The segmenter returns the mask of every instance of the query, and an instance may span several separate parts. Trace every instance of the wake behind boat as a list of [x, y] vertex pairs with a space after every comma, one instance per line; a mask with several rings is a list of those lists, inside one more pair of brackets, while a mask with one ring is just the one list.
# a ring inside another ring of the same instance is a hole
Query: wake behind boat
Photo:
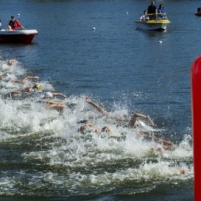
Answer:
[[21, 30], [11, 30], [1, 29], [0, 32], [0, 43], [31, 43], [33, 39], [38, 33], [38, 31], [34, 29], [27, 30], [29, 29]]
[[157, 30], [162, 31], [167, 29], [167, 25], [171, 23], [168, 18], [166, 14], [160, 13], [156, 14], [146, 14], [146, 16], [144, 20], [140, 20], [140, 19], [136, 21], [135, 21], [137, 25], [138, 30], [139, 29], [148, 30]]

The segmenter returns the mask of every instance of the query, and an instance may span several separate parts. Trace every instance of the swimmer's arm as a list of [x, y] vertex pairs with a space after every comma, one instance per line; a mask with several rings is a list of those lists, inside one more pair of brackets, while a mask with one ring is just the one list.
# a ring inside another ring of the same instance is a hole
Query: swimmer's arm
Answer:
[[54, 96], [61, 96], [65, 98], [67, 97], [67, 96], [61, 93], [51, 92], [53, 95]]
[[104, 115], [104, 116], [109, 117], [108, 113], [100, 106], [94, 102], [92, 101], [91, 100], [91, 99], [87, 97], [86, 99], [86, 103], [87, 102], [97, 109], [98, 111]]
[[136, 113], [137, 117], [139, 117], [143, 118], [148, 119], [148, 120], [150, 124], [150, 125], [154, 126], [154, 123], [149, 116], [145, 116], [144, 114]]
[[39, 77], [37, 76], [27, 76], [19, 80], [12, 80], [12, 82], [14, 82], [24, 84], [25, 83], [27, 79], [37, 79], [38, 81]]
[[173, 143], [170, 141], [164, 140], [160, 138], [154, 137], [156, 136], [151, 136], [142, 132], [143, 131], [139, 131], [138, 134], [138, 135], [142, 136], [148, 140], [152, 140], [158, 143], [162, 144], [163, 148], [166, 149], [173, 149], [174, 147], [174, 143]]
[[174, 147], [174, 144], [170, 141], [164, 140], [160, 138], [154, 137], [154, 141], [162, 144], [164, 149], [169, 149]]
[[48, 110], [56, 107], [55, 106], [55, 105], [51, 104], [53, 105], [50, 105], [44, 109]]
[[131, 127], [136, 127], [135, 122], [136, 124], [137, 118], [141, 117], [140, 118], [148, 119], [149, 123], [153, 126], [154, 126], [154, 124], [150, 117], [140, 113], [135, 113], [130, 120], [129, 125]]
[[37, 79], [38, 81], [39, 77], [37, 76], [27, 76], [25, 77], [20, 80], [19, 81], [24, 84], [27, 79]]
[[51, 108], [59, 109], [63, 109], [67, 107], [65, 105], [51, 104], [50, 106], [46, 107], [46, 110], [53, 109]]
[[12, 97], [14, 97], [20, 94], [22, 94], [22, 91], [13, 91], [10, 93]]
[[154, 123], [152, 119], [148, 116], [145, 118], [147, 118], [150, 124], [150, 125], [154, 126]]
[[24, 84], [24, 82], [20, 80], [10, 80], [13, 84], [13, 82], [17, 83]]
[[56, 101], [48, 99], [43, 99], [39, 101], [42, 102], [50, 104], [61, 105], [65, 105], [65, 104], [59, 101]]

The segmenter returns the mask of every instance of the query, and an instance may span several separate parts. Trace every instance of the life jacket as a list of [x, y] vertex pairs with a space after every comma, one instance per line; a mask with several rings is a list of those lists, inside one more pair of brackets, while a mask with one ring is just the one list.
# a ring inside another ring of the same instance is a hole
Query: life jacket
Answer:
[[17, 25], [16, 20], [12, 21], [13, 20], [10, 20], [9, 25], [10, 25], [12, 29], [17, 29]]

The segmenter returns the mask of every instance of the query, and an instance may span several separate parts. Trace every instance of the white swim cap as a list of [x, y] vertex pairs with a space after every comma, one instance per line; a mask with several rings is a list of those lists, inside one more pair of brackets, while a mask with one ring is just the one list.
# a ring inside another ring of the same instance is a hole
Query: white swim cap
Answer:
[[50, 92], [45, 92], [45, 93], [44, 97], [47, 98], [53, 98], [53, 94]]

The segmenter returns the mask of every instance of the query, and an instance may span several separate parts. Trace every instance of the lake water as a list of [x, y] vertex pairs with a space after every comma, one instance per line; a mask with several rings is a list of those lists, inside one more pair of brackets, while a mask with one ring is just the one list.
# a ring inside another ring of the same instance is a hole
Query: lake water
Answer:
[[[5, 94], [15, 90], [21, 90], [27, 86], [32, 86], [35, 81], [28, 81], [23, 85], [4, 80], [0, 82], [0, 111], [0, 200], [6, 201], [45, 200], [57, 201], [70, 200], [88, 200], [92, 201], [113, 200], [159, 201], [163, 200], [180, 201], [190, 201], [194, 200], [193, 185], [193, 156], [191, 131], [190, 69], [193, 62], [200, 54], [200, 44], [201, 18], [194, 15], [200, 5], [200, 1], [171, 0], [167, 1], [161, 0], [155, 1], [156, 5], [164, 4], [171, 23], [165, 32], [147, 32], [137, 30], [135, 22], [151, 2], [147, 0], [51, 0], [0, 0], [2, 27], [6, 28], [11, 15], [15, 15], [27, 29], [38, 29], [38, 34], [30, 45], [16, 44], [1, 44], [0, 48], [2, 59], [0, 63], [0, 74], [9, 73], [10, 79], [19, 79], [27, 75], [39, 76], [41, 88], [38, 93], [22, 98], [3, 98]], [[154, 120], [155, 126], [151, 127], [146, 120], [138, 120], [139, 128], [135, 129], [126, 129], [116, 122], [105, 118], [95, 109], [85, 101], [85, 97], [89, 97], [102, 106], [113, 115], [123, 115], [129, 118], [136, 112], [148, 115]], [[59, 100], [75, 107], [67, 108], [62, 114], [55, 110], [46, 110], [47, 105], [38, 103], [44, 91], [52, 91], [64, 93], [68, 98]], [[174, 142], [176, 146], [174, 151], [164, 150], [159, 153], [156, 149], [162, 145], [138, 137], [137, 133], [139, 129], [158, 137]], [[78, 128], [83, 124], [77, 122], [88, 119], [100, 128], [107, 124], [113, 132], [109, 135], [102, 133], [98, 135], [92, 132], [84, 135], [78, 132]], [[17, 60], [11, 67], [7, 65], [8, 58]]]

